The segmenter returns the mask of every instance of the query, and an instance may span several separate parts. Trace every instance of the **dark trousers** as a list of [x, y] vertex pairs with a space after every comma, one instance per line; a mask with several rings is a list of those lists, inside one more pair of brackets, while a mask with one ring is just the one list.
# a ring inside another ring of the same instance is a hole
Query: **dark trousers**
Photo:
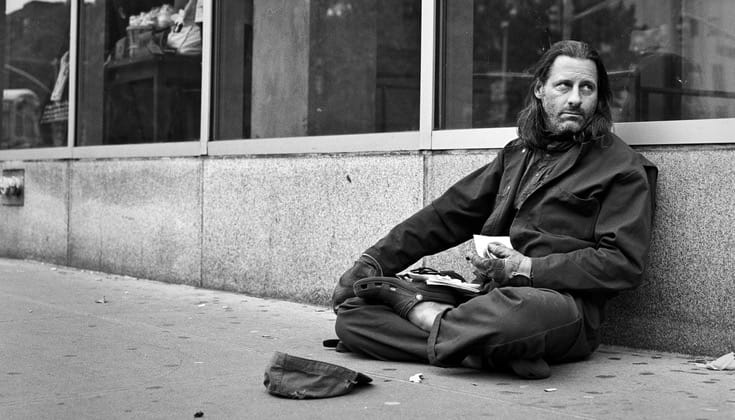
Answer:
[[359, 298], [351, 298], [341, 305], [336, 322], [336, 332], [343, 345], [349, 350], [382, 360], [427, 362], [440, 366], [459, 366], [467, 356], [480, 359], [484, 368], [502, 368], [511, 360], [544, 358], [548, 363], [559, 363], [582, 359], [595, 350], [587, 343], [582, 312], [572, 296], [551, 290], [526, 287], [505, 287], [495, 289], [486, 294], [472, 298], [437, 317], [430, 332], [426, 332], [394, 313], [390, 307], [380, 304], [369, 303]]

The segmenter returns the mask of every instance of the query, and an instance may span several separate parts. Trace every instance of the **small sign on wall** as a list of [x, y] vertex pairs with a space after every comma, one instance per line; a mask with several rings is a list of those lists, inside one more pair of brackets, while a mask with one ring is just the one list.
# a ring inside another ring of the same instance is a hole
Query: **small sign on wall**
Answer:
[[7, 206], [23, 206], [24, 202], [24, 192], [25, 188], [24, 181], [24, 169], [7, 169], [2, 171], [2, 176], [0, 176], [0, 204]]

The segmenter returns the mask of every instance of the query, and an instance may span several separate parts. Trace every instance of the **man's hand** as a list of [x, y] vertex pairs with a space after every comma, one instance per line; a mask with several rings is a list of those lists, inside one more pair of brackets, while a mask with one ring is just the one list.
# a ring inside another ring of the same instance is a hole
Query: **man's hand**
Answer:
[[498, 243], [490, 243], [488, 246], [488, 251], [493, 257], [485, 258], [473, 254], [468, 258], [475, 268], [475, 273], [479, 279], [485, 282], [493, 280], [500, 286], [532, 286], [531, 276], [532, 262], [530, 258], [525, 256], [519, 252]]
[[333, 292], [331, 304], [335, 314], [339, 305], [347, 299], [354, 296], [353, 285], [356, 281], [368, 277], [383, 276], [383, 271], [379, 264], [374, 258], [367, 254], [363, 254], [355, 261], [354, 265], [341, 276]]

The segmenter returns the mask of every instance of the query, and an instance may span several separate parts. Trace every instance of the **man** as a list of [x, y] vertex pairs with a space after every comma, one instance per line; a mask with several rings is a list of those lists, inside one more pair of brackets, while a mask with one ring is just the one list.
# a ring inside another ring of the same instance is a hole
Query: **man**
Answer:
[[[584, 43], [566, 40], [553, 44], [535, 67], [524, 110], [519, 113], [518, 138], [505, 145], [492, 162], [465, 177], [430, 204], [393, 228], [386, 236], [370, 247], [340, 279], [334, 291], [332, 302], [337, 315], [336, 330], [342, 348], [385, 360], [421, 361], [440, 366], [469, 366], [486, 369], [510, 369], [523, 378], [542, 378], [550, 375], [548, 364], [583, 359], [596, 349], [606, 301], [620, 291], [638, 286], [644, 273], [650, 244], [657, 170], [655, 166], [611, 133], [610, 101], [611, 93], [606, 70], [597, 52]], [[485, 283], [485, 292], [471, 298], [461, 297], [445, 287], [406, 281], [394, 276], [421, 258], [461, 244], [476, 234], [509, 236], [514, 249], [493, 243], [487, 248], [492, 258], [471, 257], [479, 281]]]

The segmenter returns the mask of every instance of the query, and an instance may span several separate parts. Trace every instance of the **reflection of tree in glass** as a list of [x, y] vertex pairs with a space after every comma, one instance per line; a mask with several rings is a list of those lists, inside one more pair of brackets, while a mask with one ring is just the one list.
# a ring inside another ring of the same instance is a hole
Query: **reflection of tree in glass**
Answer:
[[[626, 6], [622, 1], [578, 0], [574, 2], [576, 16], [582, 16], [575, 20], [572, 26], [572, 38], [584, 40], [597, 47], [609, 73], [611, 86], [613, 93], [613, 100], [611, 106], [614, 121], [629, 120], [624, 110], [631, 94], [629, 69], [636, 59], [635, 52], [630, 49], [630, 35], [636, 26], [635, 5]], [[608, 3], [602, 8], [601, 3]]]
[[528, 82], [522, 75], [526, 68], [537, 59], [551, 42], [548, 29], [549, 21], [546, 10], [555, 0], [527, 0], [515, 1], [493, 0], [477, 0], [475, 4], [474, 26], [473, 71], [474, 76], [473, 87], [473, 127], [488, 127], [512, 125], [520, 108]]
[[[588, 10], [594, 10], [594, 12], [585, 15], [575, 20], [572, 26], [572, 39], [581, 39], [597, 47], [608, 70], [626, 69], [634, 59], [634, 53], [629, 49], [630, 41], [629, 35], [636, 26], [635, 5], [625, 6], [624, 2], [620, 1], [615, 2], [594, 0], [576, 0], [574, 4], [575, 15], [581, 15]], [[601, 3], [609, 3], [606, 7], [592, 8]]]
[[475, 4], [474, 31], [474, 80], [473, 127], [505, 126], [514, 124], [528, 86], [524, 73], [531, 64], [535, 62], [549, 45], [561, 39], [564, 33], [575, 39], [583, 40], [598, 48], [609, 69], [627, 69], [635, 56], [629, 49], [629, 34], [635, 26], [635, 5], [627, 6], [621, 1], [579, 0], [570, 1], [552, 0], [477, 0]]

